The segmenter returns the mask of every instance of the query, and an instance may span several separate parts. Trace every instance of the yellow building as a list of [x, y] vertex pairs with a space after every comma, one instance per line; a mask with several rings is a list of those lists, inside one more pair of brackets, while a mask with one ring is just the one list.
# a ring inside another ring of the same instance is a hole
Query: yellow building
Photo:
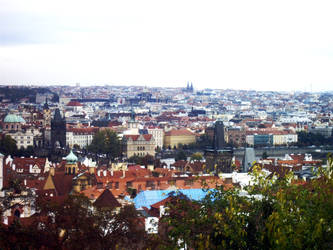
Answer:
[[196, 138], [195, 134], [190, 131], [186, 129], [173, 129], [173, 130], [166, 132], [164, 138], [164, 146], [174, 148], [174, 147], [178, 147], [179, 144], [187, 145], [196, 142]]
[[154, 156], [155, 154], [155, 141], [152, 135], [150, 134], [144, 134], [140, 135], [124, 135], [123, 142], [124, 142], [126, 157], [129, 158], [135, 155], [138, 156], [145, 156], [149, 154], [150, 155]]

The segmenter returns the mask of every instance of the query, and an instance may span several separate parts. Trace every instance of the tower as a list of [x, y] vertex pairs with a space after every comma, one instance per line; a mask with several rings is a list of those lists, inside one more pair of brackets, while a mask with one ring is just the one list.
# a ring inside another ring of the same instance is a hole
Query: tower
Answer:
[[[129, 122], [128, 120], [128, 129], [134, 130], [138, 130], [139, 124], [139, 122], [137, 122], [135, 117], [135, 113], [132, 108], [131, 113], [131, 117]], [[135, 134], [137, 134], [136, 132]]]
[[46, 97], [46, 101], [43, 107], [43, 115], [45, 127], [44, 132], [44, 145], [46, 146], [50, 146], [51, 142], [51, 109], [50, 111], [48, 104], [47, 99]]
[[3, 167], [4, 155], [0, 153], [0, 191], [2, 190], [3, 186]]
[[65, 118], [61, 117], [60, 110], [57, 108], [55, 111], [54, 117], [51, 121], [51, 146], [54, 147], [65, 147], [66, 145], [66, 123]]
[[211, 149], [207, 149], [205, 152], [207, 171], [212, 172], [216, 174], [221, 173], [230, 173], [233, 171], [232, 166], [233, 151], [231, 148], [227, 148], [226, 145], [224, 135], [224, 126], [223, 121], [219, 120], [215, 122], [214, 131], [213, 142], [213, 146]]
[[226, 145], [225, 144], [224, 129], [224, 125], [222, 121], [221, 120], [217, 120], [215, 123], [214, 131], [213, 146], [214, 150], [220, 150], [224, 148], [225, 148]]
[[69, 154], [66, 156], [65, 173], [69, 175], [74, 175], [78, 173], [78, 167], [77, 163], [78, 159], [76, 155], [71, 150]]

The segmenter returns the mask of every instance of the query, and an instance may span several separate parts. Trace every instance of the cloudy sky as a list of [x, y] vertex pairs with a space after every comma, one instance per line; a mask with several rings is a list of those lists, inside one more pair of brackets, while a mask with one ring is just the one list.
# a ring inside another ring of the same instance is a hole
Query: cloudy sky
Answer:
[[264, 90], [311, 91], [333, 90], [333, 1], [300, 1], [238, 0], [234, 1], [210, 0], [201, 1], [191, 0], [123, 0], [119, 1], [107, 0], [86, 1], [82, 0], [59, 0], [55, 1], [39, 0], [0, 0], [0, 84], [92, 84], [163, 86], [185, 86], [187, 81], [192, 81], [196, 88], [227, 88]]

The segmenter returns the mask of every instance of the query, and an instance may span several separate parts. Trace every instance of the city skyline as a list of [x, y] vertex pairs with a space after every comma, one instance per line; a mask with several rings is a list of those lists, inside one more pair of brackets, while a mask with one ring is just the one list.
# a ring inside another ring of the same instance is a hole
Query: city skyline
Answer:
[[247, 89], [281, 91], [333, 91], [331, 68], [333, 68], [333, 35], [329, 29], [333, 19], [330, 13], [332, 3], [325, 1], [314, 4], [309, 1], [280, 1], [276, 4], [265, 1], [250, 1], [231, 2], [209, 1], [204, 4], [198, 1], [169, 1], [165, 3], [158, 1], [124, 1], [120, 3], [112, 1], [102, 1], [92, 4], [77, 1], [48, 3], [37, 0], [27, 2], [16, 0], [10, 1], [0, 0], [0, 20], [3, 25], [0, 28], [0, 84], [79, 84], [139, 85], [151, 87], [185, 87], [187, 82], [193, 82], [195, 88], [230, 89]]

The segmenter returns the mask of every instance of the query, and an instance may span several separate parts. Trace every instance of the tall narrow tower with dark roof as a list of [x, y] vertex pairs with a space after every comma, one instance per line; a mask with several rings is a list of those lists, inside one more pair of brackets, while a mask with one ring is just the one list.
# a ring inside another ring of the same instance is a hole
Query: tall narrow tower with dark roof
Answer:
[[224, 125], [222, 121], [218, 119], [215, 123], [214, 130], [213, 144], [211, 149], [207, 149], [205, 152], [206, 166], [207, 171], [212, 172], [216, 174], [221, 173], [230, 173], [233, 171], [232, 164], [233, 150], [230, 148], [226, 147], [226, 145], [224, 135]]
[[213, 146], [214, 150], [220, 150], [226, 147], [225, 139], [224, 134], [224, 126], [223, 121], [219, 120], [218, 119], [215, 123], [214, 129], [214, 133]]
[[3, 163], [4, 159], [4, 155], [0, 153], [0, 190], [2, 190], [3, 186], [3, 165], [4, 165]]
[[51, 147], [57, 147], [55, 146], [65, 147], [66, 145], [66, 123], [65, 118], [62, 117], [60, 113], [60, 110], [57, 108], [55, 111], [55, 113], [53, 118], [51, 121]]
[[48, 104], [48, 100], [46, 97], [46, 101], [43, 107], [43, 111], [44, 125], [44, 146], [50, 146], [51, 142], [51, 111], [49, 108]]

